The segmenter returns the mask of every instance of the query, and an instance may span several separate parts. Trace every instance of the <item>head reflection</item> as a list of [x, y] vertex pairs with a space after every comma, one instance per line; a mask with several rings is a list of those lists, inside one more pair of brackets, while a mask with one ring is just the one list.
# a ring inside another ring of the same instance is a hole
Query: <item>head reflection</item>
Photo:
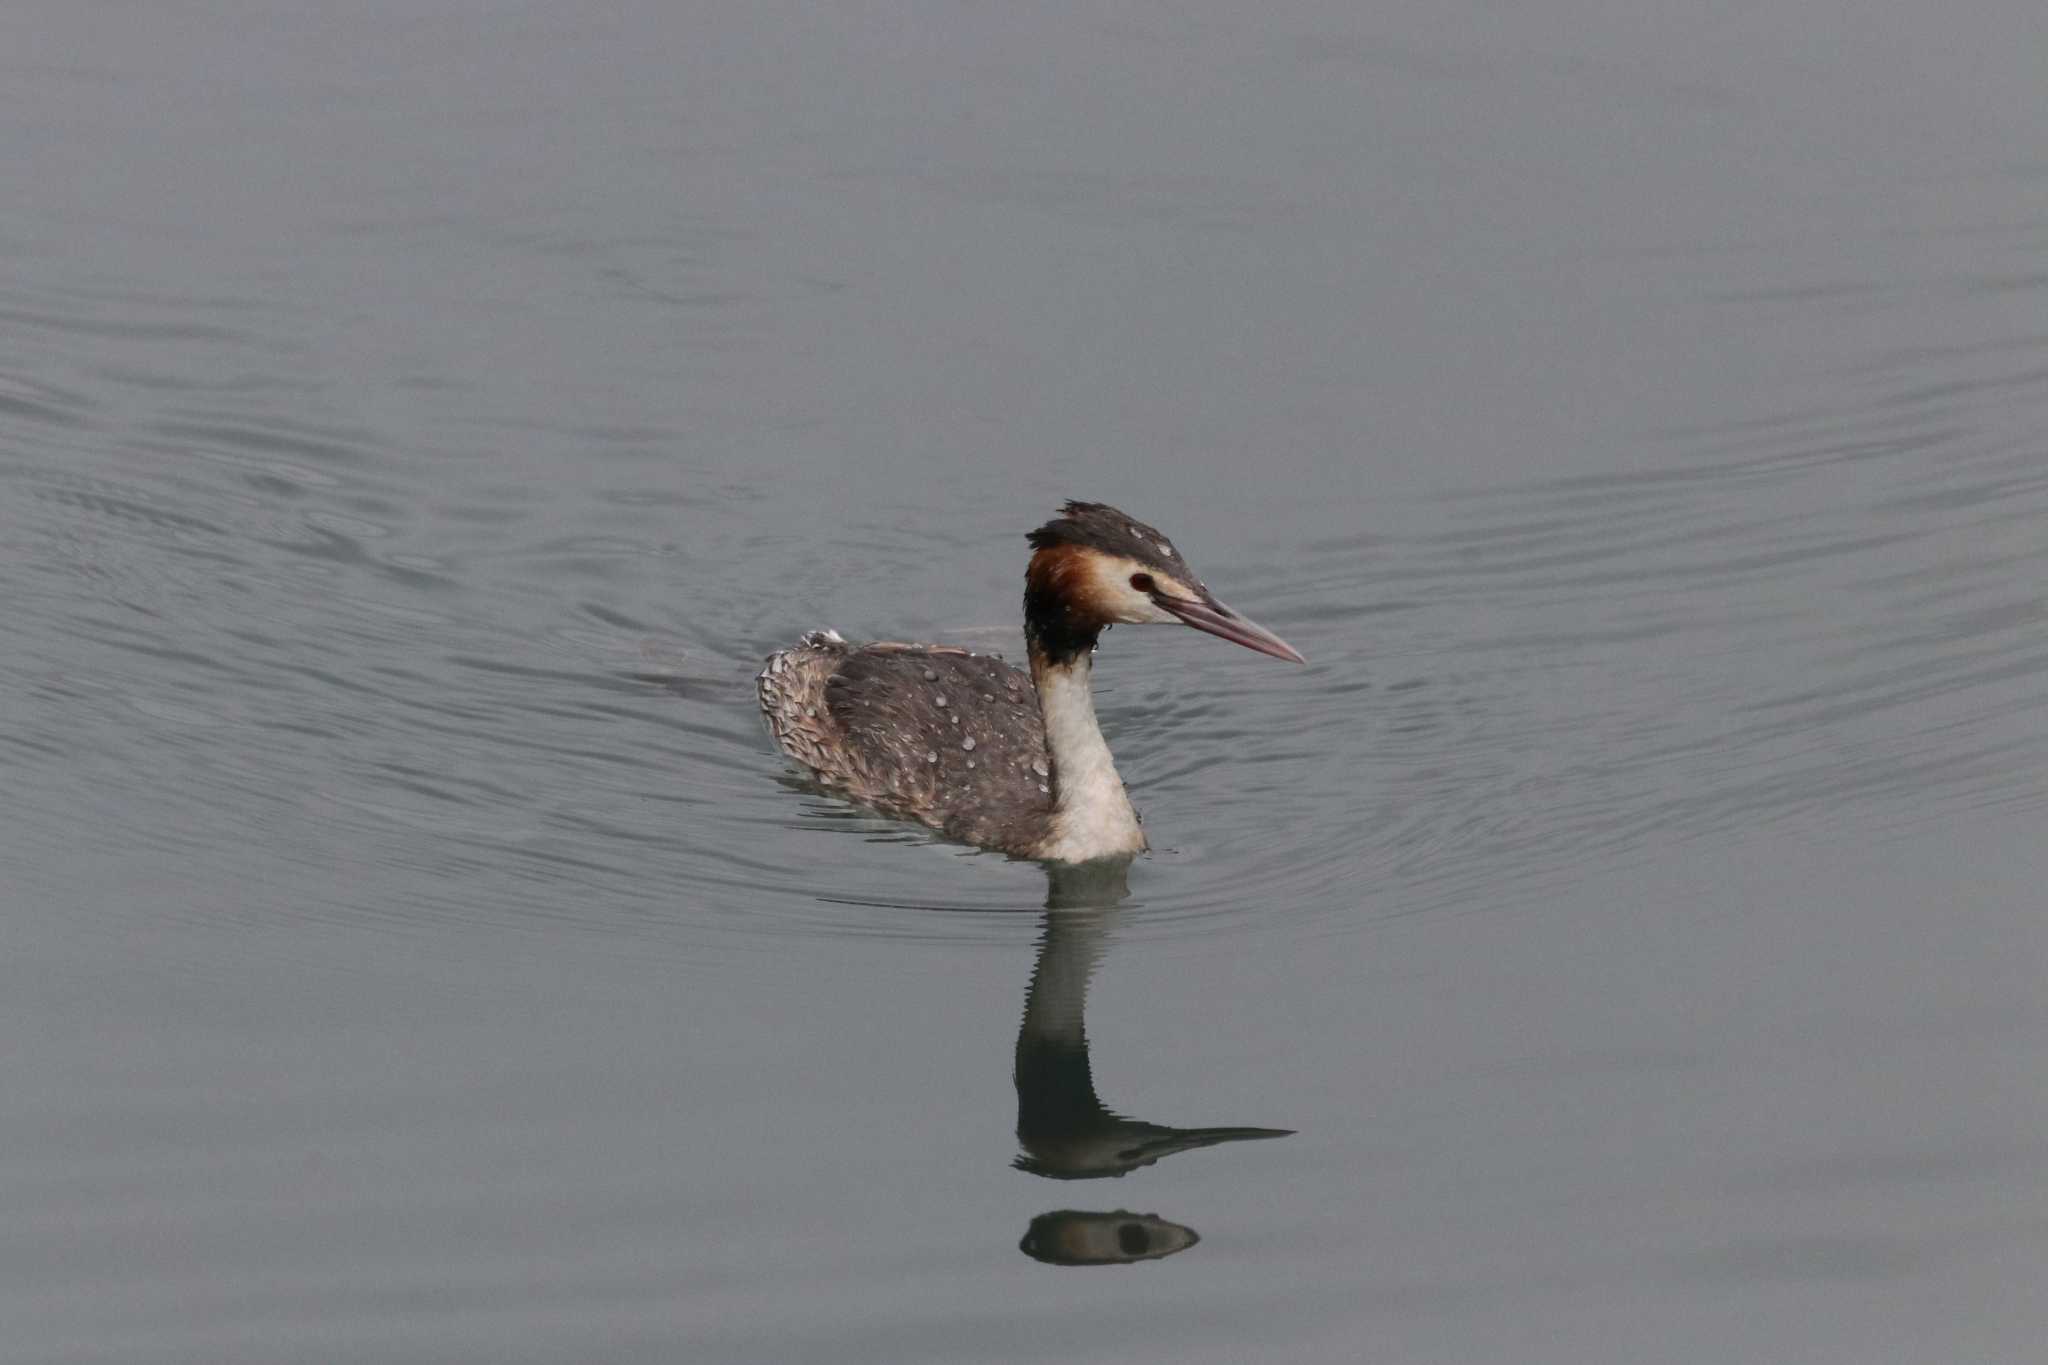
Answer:
[[1074, 1266], [1121, 1264], [1167, 1257], [1200, 1241], [1193, 1229], [1151, 1215], [1126, 1211], [1102, 1212], [1063, 1210], [1043, 1214], [1033, 1219], [1019, 1247], [1028, 1255], [1047, 1264]]
[[[1049, 1179], [1080, 1180], [1121, 1176], [1173, 1154], [1233, 1141], [1287, 1136], [1292, 1130], [1252, 1127], [1174, 1128], [1122, 1117], [1101, 1102], [1093, 1083], [1084, 1021], [1089, 982], [1106, 948], [1117, 907], [1127, 894], [1128, 862], [1049, 868], [1047, 914], [1016, 1046], [1014, 1077], [1018, 1103], [1016, 1168]], [[1036, 1217], [1019, 1247], [1035, 1259], [1061, 1265], [1117, 1264], [1165, 1257], [1197, 1243], [1194, 1230], [1150, 1214], [1061, 1210]]]

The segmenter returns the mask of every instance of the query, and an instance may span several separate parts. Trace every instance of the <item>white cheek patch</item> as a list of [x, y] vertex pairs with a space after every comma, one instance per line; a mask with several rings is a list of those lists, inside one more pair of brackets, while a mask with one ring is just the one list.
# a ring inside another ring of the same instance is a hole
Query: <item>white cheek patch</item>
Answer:
[[1144, 604], [1145, 615], [1136, 623], [1157, 624], [1168, 624], [1175, 623], [1178, 618], [1160, 608], [1154, 603], [1147, 599]]
[[1176, 622], [1177, 618], [1157, 606], [1149, 593], [1132, 587], [1130, 580], [1135, 575], [1142, 575], [1153, 580], [1159, 589], [1171, 595], [1194, 595], [1187, 585], [1134, 560], [1120, 557], [1100, 556], [1090, 561], [1090, 598], [1099, 611], [1110, 621], [1127, 624], [1159, 624]]

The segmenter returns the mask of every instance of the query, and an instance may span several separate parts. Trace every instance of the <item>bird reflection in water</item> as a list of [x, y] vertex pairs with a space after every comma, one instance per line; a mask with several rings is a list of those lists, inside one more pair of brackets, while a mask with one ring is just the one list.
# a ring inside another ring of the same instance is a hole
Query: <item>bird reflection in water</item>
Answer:
[[[1128, 859], [1070, 867], [1048, 867], [1049, 887], [1045, 923], [1016, 1046], [1014, 1078], [1018, 1102], [1017, 1135], [1023, 1153], [1012, 1163], [1018, 1169], [1049, 1179], [1080, 1180], [1123, 1176], [1173, 1154], [1233, 1141], [1288, 1136], [1292, 1130], [1256, 1127], [1173, 1128], [1123, 1117], [1101, 1103], [1093, 1084], [1085, 1026], [1086, 997], [1092, 976], [1107, 946], [1111, 926], [1127, 890]], [[1148, 1212], [1059, 1210], [1034, 1218], [1019, 1248], [1034, 1259], [1058, 1265], [1118, 1264], [1162, 1258], [1186, 1249], [1200, 1240], [1194, 1230]]]

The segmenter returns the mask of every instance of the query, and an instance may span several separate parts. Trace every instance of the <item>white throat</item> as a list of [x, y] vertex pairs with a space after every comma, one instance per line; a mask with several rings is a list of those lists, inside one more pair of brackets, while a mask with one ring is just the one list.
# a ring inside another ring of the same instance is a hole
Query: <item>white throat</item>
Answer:
[[1092, 659], [1085, 652], [1068, 664], [1055, 665], [1033, 658], [1033, 671], [1042, 713], [1051, 763], [1054, 798], [1053, 833], [1039, 851], [1039, 857], [1069, 862], [1135, 854], [1148, 845], [1097, 722], [1091, 691]]

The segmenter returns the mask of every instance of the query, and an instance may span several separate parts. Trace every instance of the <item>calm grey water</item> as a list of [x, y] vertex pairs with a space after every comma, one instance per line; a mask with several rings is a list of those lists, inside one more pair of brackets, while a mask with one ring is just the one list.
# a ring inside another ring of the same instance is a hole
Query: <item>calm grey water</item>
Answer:
[[[2048, 107], [2036, 6], [1700, 5], [1044, 5], [83, 4], [20, 0], [0, 12], [0, 577], [6, 586], [0, 673], [0, 1310], [7, 1362], [1820, 1362], [2035, 1361], [2048, 1328], [2048, 917], [2048, 526]], [[1119, 886], [1075, 887], [841, 807], [794, 784], [750, 710], [759, 657], [813, 625], [1014, 650], [1024, 531], [1068, 495], [1112, 501], [1167, 529], [1219, 592], [1305, 649], [1304, 671], [1183, 631], [1116, 631], [1099, 659], [1103, 717], [1158, 846]]]

